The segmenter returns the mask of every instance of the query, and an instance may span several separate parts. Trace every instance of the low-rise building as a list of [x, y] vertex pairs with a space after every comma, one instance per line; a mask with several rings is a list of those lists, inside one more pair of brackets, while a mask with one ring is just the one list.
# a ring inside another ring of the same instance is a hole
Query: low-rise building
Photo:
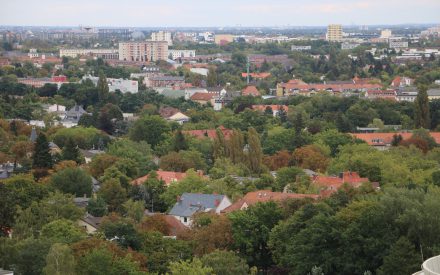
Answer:
[[280, 111], [283, 111], [287, 113], [289, 111], [289, 107], [285, 105], [252, 105], [252, 109], [261, 112], [266, 112], [266, 110], [271, 110], [272, 112], [273, 117], [279, 116]]
[[311, 50], [312, 46], [311, 48], [311, 45], [301, 46], [296, 45], [292, 45], [291, 47], [291, 51], [306, 51]]
[[311, 177], [311, 185], [317, 187], [320, 191], [320, 195], [323, 197], [327, 197], [336, 192], [345, 185], [347, 185], [353, 188], [359, 188], [362, 184], [370, 182], [368, 178], [361, 178], [357, 172], [346, 171], [341, 173], [337, 176], [323, 176], [319, 175]]
[[[138, 91], [138, 81], [122, 79], [107, 78], [108, 88], [109, 86], [109, 92], [115, 92], [118, 90], [123, 93], [128, 93], [126, 92], [133, 93], [137, 93]], [[95, 77], [90, 75], [85, 75], [87, 76], [83, 76], [82, 80], [84, 81], [88, 79], [89, 79], [93, 82], [96, 87], [97, 83], [98, 85], [99, 77]]]
[[389, 43], [389, 48], [397, 49], [404, 48], [408, 48], [408, 42], [406, 41], [400, 41], [390, 40]]
[[[402, 140], [406, 140], [411, 138], [413, 134], [410, 132], [398, 132], [384, 133], [380, 133], [374, 132], [376, 133], [350, 133], [353, 137], [364, 141], [369, 145], [379, 150], [385, 150], [389, 149], [392, 145], [393, 139], [399, 135]], [[438, 145], [440, 142], [440, 132], [430, 132], [430, 135], [436, 142]]]
[[278, 203], [290, 199], [311, 199], [315, 200], [319, 198], [319, 195], [311, 194], [281, 193], [283, 192], [273, 192], [270, 190], [257, 190], [259, 191], [250, 192], [246, 194], [243, 198], [237, 201], [221, 212], [228, 213], [239, 210], [245, 210], [249, 207], [258, 203], [263, 203], [272, 201]]
[[415, 87], [412, 86], [408, 87], [401, 87], [397, 89], [396, 94], [396, 100], [399, 102], [406, 101], [410, 102], [414, 102], [418, 94], [418, 89]]
[[436, 100], [440, 99], [440, 89], [438, 88], [434, 89], [429, 89], [427, 92], [428, 98], [431, 102], [431, 100]]
[[153, 76], [148, 78], [147, 81], [146, 86], [154, 88], [159, 87], [180, 87], [184, 85], [185, 83], [185, 78], [182, 76], [172, 76], [164, 75], [162, 76]]
[[201, 213], [211, 212], [212, 213], [220, 214], [222, 210], [226, 209], [228, 207], [232, 204], [228, 197], [224, 195], [208, 194], [204, 194], [184, 193], [179, 197], [178, 196], [177, 201], [173, 208], [170, 210], [169, 215], [173, 216], [183, 224], [189, 227], [192, 223], [192, 218], [194, 214]]
[[175, 60], [179, 59], [180, 58], [191, 58], [196, 56], [196, 51], [194, 50], [168, 50], [169, 55], [170, 59]]
[[119, 59], [119, 53], [118, 49], [75, 49], [72, 48], [68, 49], [60, 49], [59, 54], [60, 57], [64, 57], [62, 56], [68, 57], [75, 58], [79, 56], [85, 56], [96, 57], [104, 59], [115, 59], [113, 60]]
[[248, 85], [248, 86], [243, 89], [242, 88], [241, 95], [244, 96], [249, 96], [260, 97], [261, 95], [261, 94], [256, 87], [252, 85]]

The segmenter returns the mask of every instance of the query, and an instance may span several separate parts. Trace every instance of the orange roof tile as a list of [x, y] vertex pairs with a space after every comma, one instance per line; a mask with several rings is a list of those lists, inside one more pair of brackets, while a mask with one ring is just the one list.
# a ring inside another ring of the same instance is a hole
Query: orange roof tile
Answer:
[[242, 90], [242, 95], [245, 96], [250, 96], [248, 95], [255, 96], [261, 96], [260, 92], [258, 90], [255, 86], [249, 85], [251, 86], [248, 86]]
[[209, 101], [214, 97], [217, 95], [214, 93], [209, 93], [195, 92], [190, 98], [191, 100], [196, 101]]
[[[177, 172], [171, 171], [165, 171], [159, 170], [157, 171], [156, 171], [158, 178], [159, 179], [164, 181], [166, 186], [169, 186], [171, 183], [180, 181], [181, 180], [186, 177], [186, 173]], [[142, 184], [148, 179], [149, 175], [150, 174], [148, 174], [144, 176], [136, 179], [132, 181], [132, 184], [138, 185]]]
[[260, 190], [258, 191], [250, 192], [246, 194], [243, 198], [239, 200], [222, 211], [225, 213], [229, 213], [234, 211], [239, 210], [245, 209], [250, 206], [260, 202], [267, 202], [271, 201], [278, 202], [288, 199], [304, 199], [306, 198], [317, 199], [321, 196], [313, 194], [301, 194], [289, 193], [273, 192], [269, 190]]

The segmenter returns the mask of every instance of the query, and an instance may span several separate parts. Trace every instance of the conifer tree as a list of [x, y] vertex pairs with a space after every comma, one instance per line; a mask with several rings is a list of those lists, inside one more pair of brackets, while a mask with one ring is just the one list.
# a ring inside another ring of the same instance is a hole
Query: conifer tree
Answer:
[[99, 79], [97, 84], [98, 92], [98, 97], [101, 104], [105, 103], [108, 98], [109, 90], [106, 77], [102, 71], [100, 71], [99, 74]]
[[221, 158], [226, 156], [226, 147], [224, 135], [221, 129], [217, 129], [216, 132], [216, 137], [214, 138], [213, 149], [213, 153], [214, 159], [216, 159]]
[[422, 87], [419, 92], [414, 103], [414, 108], [415, 108], [414, 112], [414, 116], [415, 124], [416, 128], [421, 128], [430, 129], [430, 118], [429, 101], [426, 87]]
[[65, 160], [72, 160], [78, 163], [81, 163], [81, 156], [80, 152], [78, 148], [74, 142], [72, 138], [69, 138], [67, 139], [62, 151], [62, 159]]
[[175, 133], [174, 144], [174, 151], [178, 152], [181, 150], [186, 150], [188, 149], [188, 145], [186, 141], [185, 137], [181, 130], [178, 130], [176, 134]]
[[51, 157], [49, 145], [46, 136], [42, 133], [41, 132], [37, 138], [34, 149], [33, 160], [33, 168], [51, 168], [53, 164], [52, 155]]

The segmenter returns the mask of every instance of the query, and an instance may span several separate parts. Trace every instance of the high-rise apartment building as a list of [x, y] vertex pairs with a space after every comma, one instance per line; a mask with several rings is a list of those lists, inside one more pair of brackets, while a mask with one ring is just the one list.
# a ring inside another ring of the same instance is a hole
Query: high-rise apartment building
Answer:
[[335, 41], [335, 42], [343, 40], [342, 39], [342, 25], [334, 24], [330, 24], [332, 25], [328, 25], [328, 27], [326, 37], [327, 41]]
[[138, 61], [145, 62], [161, 60], [167, 60], [168, 56], [168, 43], [165, 41], [145, 41], [141, 42], [123, 42], [119, 43], [119, 60], [126, 61]]
[[161, 31], [157, 32], [153, 32], [151, 35], [151, 40], [154, 41], [166, 41], [168, 44], [168, 46], [172, 46], [173, 44], [171, 32]]

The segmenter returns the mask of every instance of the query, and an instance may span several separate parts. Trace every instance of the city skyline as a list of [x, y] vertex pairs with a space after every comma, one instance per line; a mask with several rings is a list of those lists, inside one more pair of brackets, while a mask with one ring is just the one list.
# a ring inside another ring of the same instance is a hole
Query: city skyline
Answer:
[[353, 1], [343, 0], [332, 1], [324, 0], [318, 0], [311, 3], [303, 1], [274, 0], [270, 2], [259, 0], [242, 0], [238, 1], [226, 0], [219, 2], [196, 0], [185, 1], [171, 0], [166, 0], [159, 3], [147, 0], [128, 0], [123, 2], [114, 0], [105, 1], [101, 0], [93, 1], [78, 0], [74, 2], [63, 0], [58, 1], [44, 0], [29, 3], [22, 0], [4, 2], [0, 15], [0, 25], [41, 26], [76, 26], [81, 25], [117, 27], [211, 27], [228, 26], [232, 27], [241, 26], [251, 27], [256, 26], [324, 26], [328, 24], [335, 23], [346, 25], [387, 25], [410, 24], [439, 24], [438, 11], [440, 7], [440, 1], [434, 0], [405, 1], [391, 0], [357, 0]]

